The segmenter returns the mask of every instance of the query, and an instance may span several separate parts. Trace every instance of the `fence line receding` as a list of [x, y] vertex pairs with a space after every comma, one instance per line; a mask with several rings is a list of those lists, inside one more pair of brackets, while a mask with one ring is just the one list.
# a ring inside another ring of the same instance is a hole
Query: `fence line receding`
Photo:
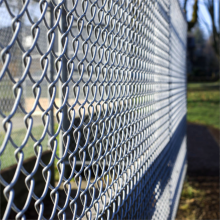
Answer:
[[0, 158], [1, 218], [8, 219], [174, 219], [186, 170], [186, 42], [187, 26], [184, 15], [177, 0], [50, 0], [0, 0], [0, 49], [1, 53], [0, 72]]

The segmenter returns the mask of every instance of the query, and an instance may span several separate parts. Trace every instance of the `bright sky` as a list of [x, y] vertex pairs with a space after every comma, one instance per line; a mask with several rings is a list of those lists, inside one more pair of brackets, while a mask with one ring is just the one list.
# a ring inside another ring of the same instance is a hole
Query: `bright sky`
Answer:
[[[197, 0], [199, 1], [199, 5], [198, 14], [199, 24], [202, 29], [204, 32], [205, 37], [207, 38], [209, 37], [211, 32], [212, 32], [212, 25], [210, 16], [205, 4], [208, 0]], [[215, 14], [215, 22], [217, 26], [218, 29], [219, 27], [219, 8], [220, 0], [214, 0]], [[187, 20], [189, 21], [191, 19], [192, 15], [194, 0], [188, 0], [187, 3]], [[180, 0], [181, 6], [183, 6], [184, 2], [184, 0]], [[209, 27], [209, 30], [206, 29], [208, 29], [207, 26]], [[206, 24], [203, 23], [205, 22]]]
[[[198, 12], [199, 22], [200, 26], [204, 32], [205, 37], [207, 38], [209, 37], [212, 30], [212, 26], [210, 16], [208, 12], [205, 3], [209, 0], [198, 0], [199, 2], [199, 8]], [[0, 22], [0, 27], [4, 26], [8, 26], [11, 25], [11, 18], [7, 11], [5, 7], [0, 7], [0, 20], [4, 22]], [[38, 6], [35, 5], [39, 3], [31, 2], [30, 6], [29, 4], [29, 9], [31, 10], [31, 14], [34, 16], [39, 17], [40, 15], [40, 11]], [[188, 0], [187, 3], [187, 20], [190, 20], [192, 16], [192, 12], [193, 8], [194, 0]], [[220, 24], [218, 23], [219, 19], [219, 8], [220, 0], [213, 0], [215, 5], [215, 18], [216, 24]], [[182, 7], [183, 7], [184, 1], [185, 0], [179, 0]], [[25, 19], [25, 23], [29, 23], [27, 19]], [[203, 21], [202, 23], [201, 20], [206, 22], [206, 24], [205, 25]], [[217, 25], [217, 28], [219, 28], [219, 25]], [[207, 27], [207, 25], [209, 27], [209, 31]]]
[[[0, 6], [0, 28], [2, 27], [11, 26], [12, 20], [12, 19], [7, 10], [4, 4], [3, 4], [1, 5]], [[30, 3], [28, 7], [28, 9], [31, 15], [32, 19], [35, 17], [39, 18], [41, 14], [40, 12], [39, 3], [38, 3], [34, 1], [30, 1]], [[11, 8], [13, 13], [16, 15], [18, 14], [18, 8], [21, 10], [21, 6], [23, 5], [20, 5], [20, 7], [17, 6], [17, 3], [12, 1], [10, 1], [9, 4]], [[25, 18], [23, 20], [26, 25], [30, 25], [30, 23], [28, 19], [27, 18], [26, 13], [23, 17]]]

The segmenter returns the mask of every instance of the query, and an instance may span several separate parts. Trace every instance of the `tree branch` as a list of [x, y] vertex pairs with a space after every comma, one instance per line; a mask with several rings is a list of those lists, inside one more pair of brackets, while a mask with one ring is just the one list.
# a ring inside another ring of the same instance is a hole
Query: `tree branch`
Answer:
[[187, 3], [188, 0], [184, 0], [184, 9], [183, 7], [184, 11], [185, 15], [187, 13], [186, 9]]
[[218, 48], [219, 44], [218, 46], [219, 40], [219, 34], [216, 27], [215, 22], [214, 6], [214, 0], [209, 0], [209, 5], [208, 10], [211, 18], [212, 24], [213, 40], [213, 47], [217, 55], [219, 55], [219, 46]]
[[198, 0], [196, 0], [194, 1], [193, 10], [192, 17], [191, 21], [188, 22], [188, 31], [189, 31], [194, 27], [197, 22], [198, 18], [198, 12], [197, 14], [198, 10]]

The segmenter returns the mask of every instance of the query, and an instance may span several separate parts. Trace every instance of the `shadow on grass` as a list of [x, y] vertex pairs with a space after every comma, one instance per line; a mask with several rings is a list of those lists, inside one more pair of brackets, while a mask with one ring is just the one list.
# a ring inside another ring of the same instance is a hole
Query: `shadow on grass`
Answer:
[[206, 103], [218, 105], [219, 104], [219, 100], [210, 100], [206, 99], [208, 100], [201, 99], [198, 99], [194, 100], [188, 100], [187, 104], [188, 103], [189, 104], [193, 104]]
[[219, 147], [217, 143], [209, 131], [209, 129], [205, 126], [195, 124], [191, 123], [188, 123], [187, 128], [187, 135], [188, 167], [188, 176], [190, 177], [201, 176], [219, 176]]
[[219, 90], [219, 85], [213, 85], [215, 86], [206, 85], [208, 86], [204, 85], [200, 87], [189, 87], [187, 90], [191, 92], [192, 91], [214, 91]]
[[[219, 202], [219, 147], [217, 142], [211, 134], [210, 132], [210, 128], [196, 124], [188, 123], [187, 128], [187, 144], [188, 164], [187, 177], [184, 183], [183, 189], [176, 218], [177, 220], [202, 219], [220, 219], [219, 207], [220, 203]], [[215, 132], [219, 134], [219, 130], [215, 129]]]

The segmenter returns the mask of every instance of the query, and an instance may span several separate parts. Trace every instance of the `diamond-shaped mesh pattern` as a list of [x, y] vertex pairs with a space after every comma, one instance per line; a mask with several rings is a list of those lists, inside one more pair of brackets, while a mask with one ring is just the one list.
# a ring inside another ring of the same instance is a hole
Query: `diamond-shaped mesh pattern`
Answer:
[[[0, 154], [1, 170], [0, 181], [2, 190], [2, 204], [1, 217], [8, 220], [13, 216], [17, 219], [26, 219], [33, 211], [32, 218], [49, 219], [174, 219], [179, 196], [185, 174], [186, 152], [185, 130], [186, 112], [186, 40], [187, 26], [183, 13], [177, 0], [65, 0], [40, 1], [26, 0], [0, 0], [0, 48], [1, 52], [0, 75], [0, 114], [1, 118], [0, 139]], [[25, 185], [26, 193], [19, 194], [20, 185]], [[49, 160], [43, 159], [47, 153]], [[42, 181], [37, 181], [40, 174]]]

